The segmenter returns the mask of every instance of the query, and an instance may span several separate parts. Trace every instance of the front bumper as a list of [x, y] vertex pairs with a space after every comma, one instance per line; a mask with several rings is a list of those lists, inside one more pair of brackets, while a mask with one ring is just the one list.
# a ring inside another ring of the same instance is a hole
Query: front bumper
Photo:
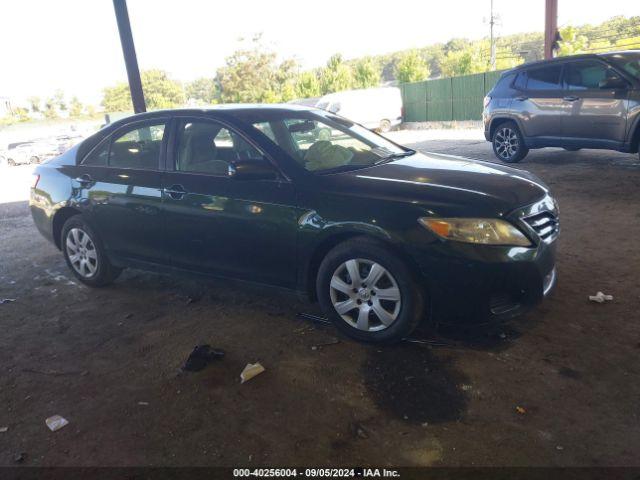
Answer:
[[413, 253], [414, 257], [429, 295], [431, 318], [438, 323], [468, 325], [474, 325], [503, 322], [520, 315], [531, 309], [554, 290], [557, 279], [555, 261], [556, 241], [548, 243], [542, 243], [534, 248], [510, 247], [493, 247], [464, 244], [455, 245], [451, 242], [435, 245], [430, 249]]

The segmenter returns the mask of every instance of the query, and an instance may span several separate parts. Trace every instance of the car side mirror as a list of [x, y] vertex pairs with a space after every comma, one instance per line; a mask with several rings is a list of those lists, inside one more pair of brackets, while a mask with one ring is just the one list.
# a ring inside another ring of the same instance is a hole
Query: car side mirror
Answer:
[[627, 88], [627, 84], [625, 80], [619, 77], [607, 77], [609, 78], [602, 79], [599, 83], [599, 89], [623, 89]]
[[274, 180], [278, 178], [278, 173], [274, 166], [265, 158], [260, 158], [256, 159], [247, 159], [235, 161], [229, 164], [228, 171], [228, 176], [238, 180]]

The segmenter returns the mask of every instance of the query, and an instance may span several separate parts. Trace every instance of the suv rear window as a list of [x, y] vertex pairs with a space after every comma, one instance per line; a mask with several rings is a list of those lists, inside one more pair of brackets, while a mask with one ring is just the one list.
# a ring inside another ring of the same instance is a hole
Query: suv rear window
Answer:
[[[562, 65], [554, 65], [545, 67], [535, 68], [522, 73], [526, 75], [526, 89], [531, 90], [560, 90], [560, 81], [562, 69]], [[518, 83], [520, 84], [521, 79], [519, 74]]]

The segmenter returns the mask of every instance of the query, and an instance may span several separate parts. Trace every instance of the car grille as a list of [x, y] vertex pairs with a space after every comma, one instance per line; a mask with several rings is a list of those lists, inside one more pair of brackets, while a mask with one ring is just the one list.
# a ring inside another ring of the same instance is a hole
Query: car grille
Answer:
[[542, 240], [551, 240], [555, 238], [559, 231], [559, 219], [550, 211], [544, 211], [523, 219], [538, 235]]

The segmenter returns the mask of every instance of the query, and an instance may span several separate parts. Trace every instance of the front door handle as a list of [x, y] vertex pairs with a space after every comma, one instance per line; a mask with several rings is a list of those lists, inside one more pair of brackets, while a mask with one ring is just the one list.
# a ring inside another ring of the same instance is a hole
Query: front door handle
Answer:
[[184, 195], [188, 193], [184, 188], [182, 185], [176, 184], [168, 188], [163, 188], [162, 192], [166, 195], [170, 196], [172, 198], [177, 200], [181, 199]]
[[567, 96], [562, 99], [569, 102], [573, 102], [579, 100], [579, 97], [575, 96]]
[[75, 177], [75, 181], [79, 183], [81, 187], [85, 188], [90, 186], [93, 182], [93, 180], [91, 176], [87, 174], [83, 174], [76, 178]]

